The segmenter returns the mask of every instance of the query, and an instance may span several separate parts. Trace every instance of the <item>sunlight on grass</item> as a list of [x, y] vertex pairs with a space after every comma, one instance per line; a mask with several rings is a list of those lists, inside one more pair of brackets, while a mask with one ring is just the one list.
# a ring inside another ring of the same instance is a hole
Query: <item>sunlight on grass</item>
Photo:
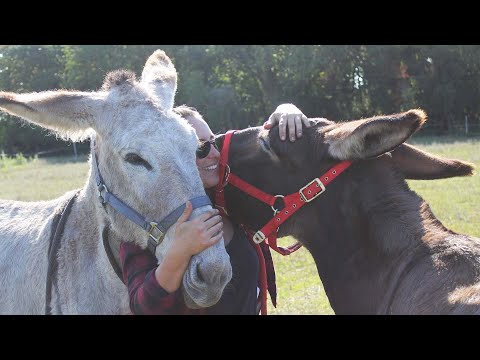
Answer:
[[[277, 280], [277, 308], [274, 308], [269, 299], [268, 308], [268, 314], [334, 314], [317, 273], [316, 266], [312, 257], [308, 251], [302, 247], [297, 251], [287, 256], [283, 256], [272, 251], [272, 256], [274, 260]], [[293, 244], [296, 241], [291, 237], [285, 237], [278, 240], [279, 245], [286, 246]]]
[[450, 143], [443, 143], [437, 142], [433, 139], [426, 144], [421, 140], [413, 142], [415, 145], [424, 150], [440, 156], [459, 159], [476, 164], [476, 170], [473, 176], [469, 177], [462, 177], [447, 179], [441, 179], [432, 181], [408, 180], [410, 188], [419, 194], [430, 206], [436, 217], [447, 227], [454, 231], [480, 237], [480, 160], [480, 140], [474, 140], [454, 141]]
[[0, 169], [0, 198], [4, 199], [26, 201], [36, 201], [53, 199], [60, 196], [67, 191], [82, 187], [86, 182], [88, 170], [87, 157], [83, 156], [76, 160], [72, 157], [58, 158], [38, 159], [14, 166], [10, 166]]

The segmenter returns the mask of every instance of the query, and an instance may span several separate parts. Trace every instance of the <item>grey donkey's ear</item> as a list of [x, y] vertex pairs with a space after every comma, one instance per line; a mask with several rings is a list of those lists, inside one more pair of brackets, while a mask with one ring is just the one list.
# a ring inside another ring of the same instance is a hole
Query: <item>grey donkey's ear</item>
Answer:
[[77, 92], [60, 90], [58, 91], [48, 91], [36, 93], [30, 93], [20, 94], [5, 92], [0, 92], [0, 109], [19, 117], [48, 129], [52, 130], [62, 137], [68, 139], [77, 140], [81, 138], [86, 134], [88, 129], [94, 128], [95, 113], [100, 109], [104, 101], [105, 93], [99, 93]]
[[421, 110], [410, 110], [407, 112], [385, 116], [379, 116], [360, 120], [341, 123], [329, 126], [325, 130], [325, 141], [330, 145], [328, 150], [330, 155], [334, 158], [340, 160], [349, 160], [364, 159], [378, 156], [395, 148], [401, 144], [423, 125], [426, 120], [426, 114]]
[[152, 89], [154, 91], [162, 106], [166, 110], [171, 110], [173, 107], [175, 94], [177, 86], [177, 73], [175, 68], [169, 57], [161, 50], [156, 50], [148, 59], [144, 67], [142, 74], [141, 82]]
[[406, 179], [410, 179], [429, 180], [473, 175], [474, 165], [464, 161], [453, 159], [443, 158], [423, 151], [411, 145], [404, 143], [391, 152], [393, 162], [398, 169], [402, 172]]

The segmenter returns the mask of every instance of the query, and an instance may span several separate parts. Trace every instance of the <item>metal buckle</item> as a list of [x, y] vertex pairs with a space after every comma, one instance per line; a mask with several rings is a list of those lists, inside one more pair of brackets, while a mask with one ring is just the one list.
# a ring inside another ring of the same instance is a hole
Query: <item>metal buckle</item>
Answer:
[[253, 237], [253, 241], [257, 244], [259, 244], [263, 241], [264, 241], [266, 237], [264, 233], [260, 230], [256, 232]]
[[[166, 235], [157, 227], [158, 223], [154, 222], [150, 222], [150, 228], [148, 231], [148, 235], [156, 242], [157, 246], [160, 244], [163, 239], [163, 237]], [[161, 235], [157, 238], [151, 233], [156, 229], [160, 234]]]
[[[308, 203], [309, 202], [310, 202], [313, 200], [325, 191], [325, 187], [324, 185], [319, 178], [316, 178], [299, 190], [299, 193], [302, 200]], [[314, 195], [312, 198], [308, 199], [307, 198], [303, 192], [303, 191], [315, 182], [317, 183], [317, 187], [320, 187], [322, 190]]]
[[98, 191], [98, 197], [100, 200], [103, 206], [106, 202], [102, 194], [102, 191], [104, 191], [108, 193], [108, 189], [105, 184], [100, 184], [97, 189]]
[[[281, 211], [277, 209], [275, 209], [272, 205], [271, 207], [274, 213], [274, 216], [279, 212]], [[282, 195], [275, 195], [274, 198], [284, 198], [284, 196]]]

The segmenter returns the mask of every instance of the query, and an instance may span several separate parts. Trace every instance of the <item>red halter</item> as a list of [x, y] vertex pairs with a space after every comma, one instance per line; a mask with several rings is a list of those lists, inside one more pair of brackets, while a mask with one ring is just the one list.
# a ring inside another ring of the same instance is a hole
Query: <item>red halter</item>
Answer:
[[[274, 213], [274, 217], [265, 225], [260, 230], [253, 234], [253, 241], [258, 244], [265, 240], [272, 249], [283, 255], [288, 255], [298, 249], [301, 245], [298, 243], [287, 248], [277, 247], [277, 233], [279, 226], [283, 223], [303, 206], [316, 198], [326, 190], [326, 186], [351, 165], [352, 161], [343, 161], [331, 168], [321, 176], [312, 180], [298, 191], [289, 195], [270, 195], [243, 180], [231, 172], [228, 163], [229, 149], [232, 136], [235, 130], [231, 130], [226, 133], [220, 159], [220, 181], [217, 187], [215, 195], [215, 203], [217, 208], [228, 216], [224, 195], [224, 189], [226, 185], [230, 184], [253, 197], [269, 205], [272, 209]], [[275, 202], [278, 198], [282, 198], [285, 206], [281, 211], [274, 208]]]
[[[281, 195], [270, 195], [243, 180], [231, 172], [228, 163], [230, 143], [233, 135], [236, 130], [231, 130], [226, 133], [221, 152], [219, 164], [220, 180], [215, 193], [215, 206], [219, 209], [222, 214], [228, 215], [224, 194], [224, 189], [226, 185], [230, 184], [253, 197], [267, 204], [272, 208], [274, 215], [272, 219], [259, 230], [257, 232], [247, 229], [247, 233], [255, 246], [257, 254], [261, 254], [261, 250], [258, 245], [263, 241], [271, 248], [281, 255], [288, 255], [302, 247], [300, 243], [296, 243], [286, 248], [277, 246], [277, 234], [279, 227], [283, 223], [303, 206], [316, 198], [326, 190], [326, 186], [351, 165], [352, 161], [343, 161], [331, 168], [321, 176], [312, 180], [297, 192], [285, 196]], [[262, 314], [266, 314], [266, 276], [261, 276], [262, 296]], [[284, 203], [284, 208], [280, 210], [274, 208], [275, 202], [278, 198], [282, 198]], [[260, 272], [264, 275], [264, 258], [259, 256], [260, 261], [263, 266]]]

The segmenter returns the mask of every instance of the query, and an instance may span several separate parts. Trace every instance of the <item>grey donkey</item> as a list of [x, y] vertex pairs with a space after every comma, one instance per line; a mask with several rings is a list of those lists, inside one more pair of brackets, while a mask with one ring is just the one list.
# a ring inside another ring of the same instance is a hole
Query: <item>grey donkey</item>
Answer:
[[[89, 159], [90, 170], [85, 186], [79, 190], [69, 192], [55, 200], [36, 202], [24, 202], [0, 200], [0, 314], [42, 314], [46, 312], [54, 314], [130, 314], [127, 288], [115, 272], [111, 256], [118, 262], [118, 249], [121, 241], [130, 241], [146, 249], [149, 240], [154, 239], [158, 246], [153, 248], [159, 263], [174, 238], [175, 225], [161, 232], [153, 225], [183, 205], [187, 200], [206, 196], [195, 162], [195, 151], [198, 141], [193, 129], [187, 122], [172, 111], [177, 84], [177, 72], [172, 62], [163, 51], [157, 50], [147, 60], [139, 82], [130, 71], [120, 70], [108, 74], [101, 89], [93, 92], [59, 90], [22, 94], [0, 92], [0, 109], [53, 131], [60, 136], [74, 141], [89, 138], [94, 139], [93, 156]], [[208, 307], [216, 303], [233, 274], [223, 240], [193, 257], [182, 281], [182, 290], [186, 304], [192, 308]], [[58, 245], [50, 259], [57, 264], [51, 268], [48, 254], [52, 251], [52, 222], [68, 201], [75, 197], [69, 216], [64, 219], [63, 235], [58, 237]], [[212, 208], [210, 204], [201, 204], [193, 211], [192, 218]], [[102, 239], [106, 233], [112, 251], [108, 253]], [[149, 227], [140, 226], [138, 218], [153, 226]], [[107, 196], [120, 201], [106, 202]]]

